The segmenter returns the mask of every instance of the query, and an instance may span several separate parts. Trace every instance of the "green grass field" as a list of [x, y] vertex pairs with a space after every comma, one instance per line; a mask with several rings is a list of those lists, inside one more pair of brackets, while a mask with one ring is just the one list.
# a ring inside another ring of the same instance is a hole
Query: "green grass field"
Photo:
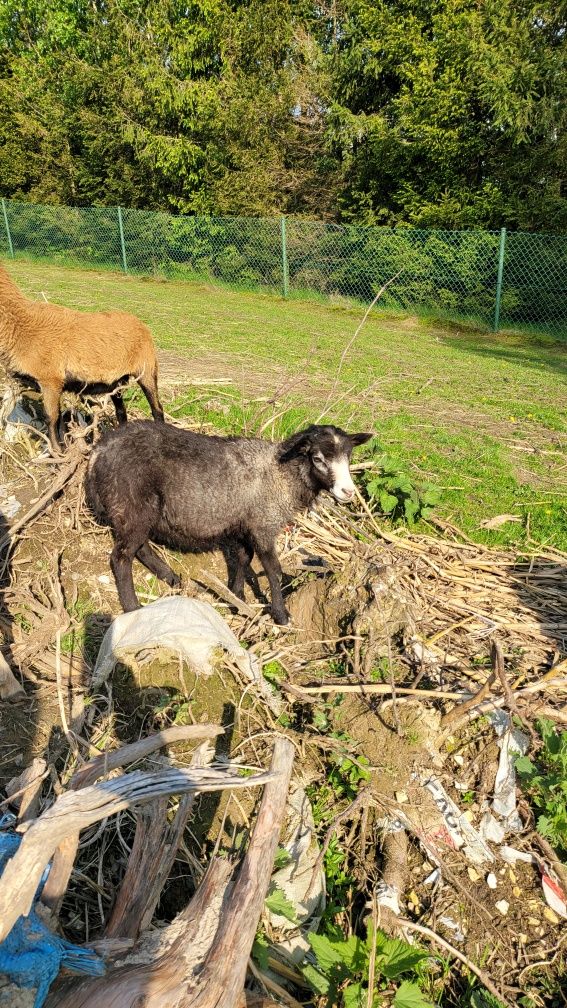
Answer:
[[[308, 301], [286, 301], [272, 295], [238, 293], [206, 284], [152, 280], [20, 262], [8, 266], [15, 280], [28, 295], [83, 309], [122, 308], [136, 313], [150, 325], [162, 354], [163, 397], [172, 415], [190, 415], [229, 432], [258, 432], [275, 437], [321, 417], [355, 429], [374, 429], [385, 452], [395, 457], [417, 486], [431, 482], [442, 490], [437, 514], [454, 522], [476, 541], [524, 546], [536, 543], [567, 549], [567, 346], [548, 337], [514, 333], [494, 335], [411, 317], [372, 313], [341, 361], [341, 356], [356, 332], [363, 313]], [[481, 521], [503, 513], [516, 515], [522, 520], [491, 531], [480, 528]]]

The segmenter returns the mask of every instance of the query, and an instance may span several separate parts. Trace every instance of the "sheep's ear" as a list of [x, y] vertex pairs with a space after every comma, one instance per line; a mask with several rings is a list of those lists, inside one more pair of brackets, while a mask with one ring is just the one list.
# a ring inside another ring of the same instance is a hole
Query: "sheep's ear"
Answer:
[[281, 444], [280, 456], [280, 460], [284, 461], [298, 455], [303, 455], [308, 452], [312, 444], [312, 434], [308, 431], [304, 430], [298, 432], [287, 439]]
[[362, 433], [349, 434], [348, 436], [353, 448], [363, 444], [369, 441], [374, 435], [373, 433], [364, 432]]

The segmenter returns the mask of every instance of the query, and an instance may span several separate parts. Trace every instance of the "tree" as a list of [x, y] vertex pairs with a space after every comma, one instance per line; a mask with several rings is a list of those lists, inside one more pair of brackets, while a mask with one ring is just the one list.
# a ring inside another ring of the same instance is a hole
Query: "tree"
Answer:
[[534, 4], [526, 0], [489, 0], [481, 5], [470, 0], [344, 0], [335, 44], [335, 89], [329, 111], [329, 132], [343, 165], [342, 216], [374, 223], [404, 223], [427, 227], [511, 226], [532, 229], [567, 227], [567, 202], [560, 186], [566, 151], [565, 130], [567, 79], [565, 72], [565, 14], [550, 4]]

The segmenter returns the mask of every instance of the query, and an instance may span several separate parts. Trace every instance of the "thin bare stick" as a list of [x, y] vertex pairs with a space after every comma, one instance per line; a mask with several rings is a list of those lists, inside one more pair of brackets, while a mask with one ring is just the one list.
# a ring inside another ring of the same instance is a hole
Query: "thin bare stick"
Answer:
[[288, 1006], [288, 1008], [304, 1008], [303, 1004], [294, 998], [282, 987], [270, 977], [263, 973], [257, 966], [251, 958], [248, 960], [248, 969], [257, 980], [264, 985], [266, 989], [277, 996], [279, 1000]]
[[514, 1006], [501, 992], [494, 984], [485, 971], [481, 969], [466, 956], [447, 942], [429, 927], [412, 922], [402, 918], [398, 918], [398, 922], [400, 926], [406, 929], [420, 934], [428, 938], [433, 942], [437, 944], [449, 954], [464, 964], [481, 982], [492, 995], [509, 1008], [514, 1008]]
[[322, 867], [327, 850], [339, 824], [346, 819], [352, 816], [355, 811], [368, 797], [368, 789], [362, 789], [348, 806], [337, 815], [333, 820], [327, 830], [320, 850], [312, 870], [310, 882], [304, 897], [305, 902], [308, 900], [316, 883], [318, 874]]
[[239, 598], [218, 578], [212, 572], [202, 570], [198, 575], [194, 577], [194, 580], [203, 585], [225, 601], [234, 606], [240, 614], [249, 617], [254, 616], [257, 612], [250, 605]]
[[297, 686], [284, 682], [279, 683], [280, 688], [311, 703], [317, 702], [317, 696], [321, 694], [338, 692], [343, 693], [353, 693], [387, 695], [391, 694], [413, 696], [419, 698], [432, 698], [462, 700], [463, 692], [421, 689], [415, 688], [394, 686], [387, 683], [362, 683], [358, 684], [346, 683], [328, 683], [315, 686]]
[[348, 343], [346, 345], [342, 353], [333, 384], [327, 397], [323, 410], [314, 422], [318, 424], [325, 415], [330, 402], [333, 400], [339, 384], [340, 377], [344, 362], [349, 351], [356, 340], [366, 321], [373, 307], [386, 290], [400, 275], [402, 271], [401, 268], [397, 273], [388, 280], [379, 290], [366, 310], [362, 319]]
[[372, 919], [371, 923], [372, 931], [372, 942], [370, 947], [370, 951], [368, 971], [368, 984], [366, 1008], [373, 1008], [375, 991], [374, 989], [377, 946], [376, 938], [378, 927], [378, 910], [375, 890], [372, 895]]
[[64, 734], [67, 739], [71, 751], [75, 756], [80, 758], [78, 747], [75, 738], [69, 730], [66, 714], [63, 694], [61, 668], [61, 630], [58, 628], [56, 635], [55, 670], [56, 670], [56, 684], [59, 710]]

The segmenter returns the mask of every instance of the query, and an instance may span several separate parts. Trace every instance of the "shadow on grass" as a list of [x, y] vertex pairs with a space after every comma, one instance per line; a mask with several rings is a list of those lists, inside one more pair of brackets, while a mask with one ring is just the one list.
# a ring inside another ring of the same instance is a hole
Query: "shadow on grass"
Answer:
[[555, 371], [564, 376], [567, 376], [567, 340], [528, 333], [473, 333], [468, 331], [461, 335], [444, 332], [439, 337], [440, 341], [454, 350], [475, 354], [484, 359], [499, 360], [508, 364], [530, 368], [543, 372]]

